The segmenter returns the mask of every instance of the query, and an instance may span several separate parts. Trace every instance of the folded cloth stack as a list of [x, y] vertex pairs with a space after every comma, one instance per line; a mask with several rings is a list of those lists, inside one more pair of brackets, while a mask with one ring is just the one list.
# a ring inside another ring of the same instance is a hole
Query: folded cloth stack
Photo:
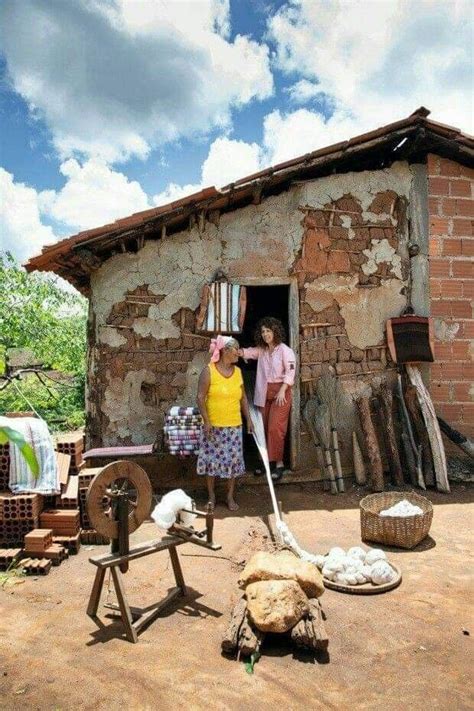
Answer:
[[198, 453], [202, 426], [202, 419], [198, 409], [191, 407], [181, 407], [173, 406], [169, 411], [165, 417], [165, 423], [164, 427], [165, 439], [169, 452], [174, 455], [186, 456], [190, 456]]

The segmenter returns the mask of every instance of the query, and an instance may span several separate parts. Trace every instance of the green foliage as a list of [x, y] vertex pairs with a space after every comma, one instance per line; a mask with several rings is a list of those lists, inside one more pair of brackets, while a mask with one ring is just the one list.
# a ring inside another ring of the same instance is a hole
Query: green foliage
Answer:
[[38, 478], [39, 474], [39, 465], [34, 451], [30, 445], [24, 439], [20, 432], [8, 426], [0, 426], [0, 444], [5, 444], [11, 442], [17, 445], [29, 466], [34, 478]]
[[84, 422], [84, 399], [85, 385], [87, 301], [81, 295], [66, 291], [55, 281], [48, 276], [38, 273], [28, 274], [10, 254], [0, 254], [0, 374], [4, 374], [7, 366], [7, 351], [13, 348], [28, 348], [46, 368], [71, 376], [66, 384], [54, 382], [41, 375], [42, 383], [34, 374], [15, 381], [0, 392], [0, 411], [31, 410], [19, 390], [53, 429], [77, 427]]

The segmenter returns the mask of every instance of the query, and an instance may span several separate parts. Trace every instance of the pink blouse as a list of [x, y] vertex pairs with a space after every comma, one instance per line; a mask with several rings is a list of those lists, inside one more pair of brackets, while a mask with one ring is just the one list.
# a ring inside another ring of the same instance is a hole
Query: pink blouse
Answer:
[[294, 385], [296, 370], [296, 359], [294, 351], [285, 344], [281, 343], [275, 347], [272, 353], [267, 349], [259, 347], [243, 348], [243, 357], [245, 360], [252, 359], [258, 359], [254, 401], [256, 406], [261, 407], [265, 406], [268, 383], [285, 383], [290, 387]]

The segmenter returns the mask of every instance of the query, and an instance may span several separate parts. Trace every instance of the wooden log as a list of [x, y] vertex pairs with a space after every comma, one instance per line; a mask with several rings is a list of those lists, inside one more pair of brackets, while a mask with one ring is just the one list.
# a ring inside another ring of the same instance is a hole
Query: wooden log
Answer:
[[399, 373], [397, 381], [397, 385], [399, 396], [400, 408], [402, 424], [408, 437], [408, 440], [413, 453], [415, 464], [414, 470], [411, 468], [411, 476], [412, 484], [420, 486], [422, 489], [426, 489], [422, 472], [422, 459], [421, 446], [417, 446], [415, 439], [412, 425], [405, 401], [403, 392], [402, 379]]
[[246, 613], [247, 607], [246, 600], [242, 596], [232, 610], [229, 624], [225, 632], [221, 643], [221, 647], [224, 652], [229, 653], [236, 652], [238, 645], [239, 635], [240, 629]]
[[438, 490], [447, 493], [451, 492], [448, 480], [446, 457], [440, 429], [438, 423], [434, 406], [431, 398], [422, 380], [420, 371], [414, 365], [406, 364], [406, 369], [410, 382], [416, 387], [419, 403], [427, 429], [430, 442], [433, 459], [436, 482]]
[[239, 632], [238, 647], [241, 655], [245, 656], [249, 656], [259, 650], [264, 638], [265, 634], [261, 631], [253, 627], [249, 615], [248, 610], [246, 610]]
[[387, 383], [383, 383], [380, 390], [379, 399], [380, 406], [383, 414], [383, 428], [385, 437], [389, 467], [393, 483], [398, 486], [402, 486], [404, 482], [397, 442], [393, 417], [393, 396], [390, 387]]
[[371, 489], [375, 492], [380, 492], [384, 490], [383, 469], [379, 446], [377, 439], [376, 432], [372, 420], [370, 410], [369, 398], [364, 396], [359, 398], [356, 402], [366, 446], [369, 460], [370, 480]]
[[398, 420], [400, 424], [400, 435], [405, 462], [405, 468], [408, 473], [410, 482], [415, 487], [418, 481], [416, 467], [416, 445], [412, 434], [411, 421], [409, 417], [404, 398], [401, 376], [398, 374], [398, 378], [395, 397], [396, 397], [396, 405], [398, 413]]
[[357, 437], [356, 432], [352, 432], [353, 452], [353, 465], [355, 478], [358, 485], [365, 485], [367, 480], [365, 463], [362, 454], [358, 441]]
[[309, 599], [309, 606], [310, 610], [308, 615], [297, 623], [290, 631], [291, 640], [298, 646], [312, 650], [326, 650], [328, 646], [329, 641], [324, 622], [324, 615], [318, 599]]
[[319, 599], [314, 598], [309, 600], [310, 614], [309, 616], [311, 620], [314, 637], [315, 650], [326, 650], [328, 647], [329, 641], [325, 625], [325, 616]]
[[441, 431], [456, 445], [472, 458], [474, 458], [474, 441], [468, 438], [460, 432], [452, 427], [439, 416], [437, 418]]
[[419, 406], [416, 388], [412, 385], [407, 385], [405, 392], [405, 401], [413, 422], [417, 436], [422, 448], [422, 462], [424, 481], [427, 486], [435, 486], [435, 481], [433, 460], [431, 451], [431, 447], [428, 434]]

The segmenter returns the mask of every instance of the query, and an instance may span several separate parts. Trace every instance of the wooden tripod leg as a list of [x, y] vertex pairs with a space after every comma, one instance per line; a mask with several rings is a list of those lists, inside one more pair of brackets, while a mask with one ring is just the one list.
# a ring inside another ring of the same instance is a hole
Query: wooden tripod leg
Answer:
[[118, 602], [127, 637], [130, 641], [134, 643], [138, 642], [138, 637], [136, 629], [133, 626], [132, 614], [126, 598], [120, 572], [116, 566], [112, 566], [111, 570]]
[[183, 574], [178, 555], [175, 545], [169, 548], [169, 552], [177, 586], [179, 587], [183, 596], [185, 596], [187, 592]]
[[87, 609], [87, 614], [91, 617], [96, 617], [99, 604], [100, 600], [101, 593], [104, 581], [105, 572], [105, 568], [97, 568], [93, 585]]

